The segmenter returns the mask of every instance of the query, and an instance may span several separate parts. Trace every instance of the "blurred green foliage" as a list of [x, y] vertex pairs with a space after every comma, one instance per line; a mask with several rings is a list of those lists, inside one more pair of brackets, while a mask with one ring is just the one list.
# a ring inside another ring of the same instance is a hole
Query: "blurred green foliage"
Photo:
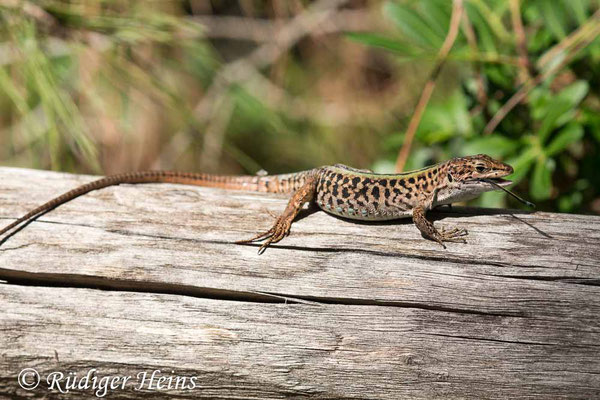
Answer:
[[[15, 163], [41, 168], [101, 172], [102, 152], [111, 138], [100, 136], [99, 131], [117, 131], [126, 138], [137, 135], [140, 127], [135, 123], [140, 117], [132, 107], [139, 94], [185, 125], [194, 126], [195, 120], [185, 98], [185, 75], [192, 70], [191, 78], [206, 82], [216, 67], [210, 46], [201, 40], [203, 27], [174, 15], [171, 2], [90, 1], [14, 1], [0, 2], [0, 94], [0, 102], [3, 131], [2, 141], [3, 157]], [[179, 51], [187, 56], [182, 60], [176, 60], [170, 56]], [[153, 64], [158, 52], [162, 52], [160, 64]]]
[[[273, 39], [278, 31], [296, 16], [310, 11], [313, 1], [231, 1], [13, 0], [0, 2], [0, 157], [6, 165], [101, 173], [156, 167], [252, 174], [262, 167], [271, 172], [286, 172], [339, 162], [390, 173], [417, 100], [449, 28], [453, 2], [445, 0], [350, 1], [340, 12], [356, 12], [358, 21], [371, 24], [358, 30], [345, 13], [335, 30], [324, 35], [317, 29], [305, 33], [271, 62], [240, 69], [249, 75], [242, 80], [229, 77], [235, 60], [246, 60]], [[515, 167], [516, 192], [529, 194], [541, 210], [600, 213], [600, 106], [598, 84], [600, 77], [600, 17], [595, 14], [600, 6], [598, 0], [464, 0], [466, 17], [417, 131], [406, 169], [417, 168], [456, 156], [483, 153], [503, 159]], [[208, 23], [231, 16], [275, 29], [233, 37], [215, 35]], [[527, 85], [531, 88], [490, 134], [484, 133], [485, 127], [510, 99]], [[519, 206], [500, 192], [483, 195], [476, 203], [487, 206]], [[522, 37], [514, 25], [516, 15], [522, 22]]]
[[[526, 82], [519, 82], [518, 38], [511, 22], [509, 1], [493, 0], [471, 0], [465, 2], [465, 14], [475, 33], [475, 43], [470, 43], [462, 30], [448, 58], [459, 62], [461, 70], [455, 72], [458, 81], [453, 91], [428, 106], [417, 132], [409, 167], [418, 167], [434, 158], [440, 160], [452, 156], [485, 153], [505, 160], [515, 168], [514, 181], [545, 209], [573, 212], [585, 212], [587, 203], [597, 199], [600, 182], [600, 132], [598, 128], [599, 94], [596, 83], [600, 77], [600, 42], [597, 38], [600, 19], [592, 14], [599, 8], [596, 2], [584, 0], [524, 1], [520, 8], [528, 63], [523, 72], [531, 79], [555, 63], [561, 63], [568, 54], [574, 56], [571, 64], [555, 72], [534, 87], [524, 101], [505, 116], [493, 133], [486, 135], [483, 130], [490, 119]], [[396, 31], [391, 34], [358, 33], [349, 35], [352, 40], [390, 51], [404, 62], [422, 62], [434, 58], [448, 31], [452, 2], [440, 0], [388, 1], [383, 6], [383, 14], [395, 23]], [[589, 42], [569, 54], [569, 34], [579, 29], [584, 33], [589, 32]], [[392, 158], [403, 141], [403, 133], [398, 133], [388, 139], [388, 161]], [[503, 194], [493, 192], [482, 197], [480, 204], [491, 206], [502, 205]], [[478, 90], [482, 90], [487, 96], [478, 96]]]

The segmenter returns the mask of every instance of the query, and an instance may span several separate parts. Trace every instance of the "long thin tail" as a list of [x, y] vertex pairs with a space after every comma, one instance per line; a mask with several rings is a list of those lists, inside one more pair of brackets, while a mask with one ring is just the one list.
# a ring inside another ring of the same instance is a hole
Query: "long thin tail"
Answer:
[[146, 171], [125, 173], [108, 176], [75, 188], [49, 201], [34, 209], [0, 230], [0, 237], [17, 226], [33, 219], [42, 214], [89, 192], [107, 187], [126, 183], [130, 184], [149, 183], [172, 183], [240, 190], [276, 193], [291, 193], [303, 184], [305, 180], [314, 170], [290, 174], [261, 176], [230, 176], [170, 171]]

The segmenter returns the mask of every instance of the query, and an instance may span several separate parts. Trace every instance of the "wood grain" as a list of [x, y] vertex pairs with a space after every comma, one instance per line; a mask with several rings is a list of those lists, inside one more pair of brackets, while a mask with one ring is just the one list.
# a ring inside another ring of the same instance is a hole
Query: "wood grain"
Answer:
[[[422, 238], [411, 222], [353, 223], [318, 212], [308, 213], [293, 225], [291, 235], [259, 257], [257, 247], [232, 244], [268, 228], [273, 221], [267, 211], [278, 213], [285, 208], [285, 197], [178, 185], [148, 184], [112, 187], [83, 196], [48, 213], [4, 241], [0, 251], [0, 303], [0, 350], [0, 395], [57, 398], [94, 398], [92, 389], [63, 394], [40, 387], [30, 392], [18, 386], [17, 376], [24, 367], [36, 368], [43, 377], [52, 371], [75, 372], [80, 376], [95, 367], [99, 376], [132, 375], [157, 369], [178, 375], [196, 376], [200, 386], [192, 390], [136, 391], [130, 387], [109, 393], [111, 398], [132, 398], [151, 393], [168, 397], [259, 399], [300, 398], [358, 398], [381, 399], [416, 398], [599, 398], [600, 394], [600, 217], [520, 211], [458, 208], [433, 214], [437, 226], [459, 226], [469, 231], [468, 244], [449, 244], [448, 250]], [[0, 225], [6, 224], [43, 202], [93, 177], [0, 167]]]

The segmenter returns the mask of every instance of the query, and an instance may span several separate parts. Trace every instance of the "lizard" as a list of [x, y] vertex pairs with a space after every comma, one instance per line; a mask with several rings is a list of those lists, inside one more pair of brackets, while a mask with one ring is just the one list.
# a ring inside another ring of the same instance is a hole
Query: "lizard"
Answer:
[[513, 183], [503, 178], [513, 173], [513, 167], [484, 154], [454, 158], [447, 161], [416, 170], [394, 174], [379, 174], [366, 170], [355, 169], [342, 164], [337, 164], [294, 173], [274, 175], [241, 176], [169, 171], [151, 171], [131, 172], [107, 176], [75, 188], [37, 207], [0, 230], [0, 237], [15, 228], [63, 204], [92, 191], [119, 184], [172, 183], [271, 193], [292, 194], [284, 212], [279, 215], [270, 229], [246, 240], [237, 241], [238, 244], [257, 242], [262, 242], [258, 250], [261, 255], [270, 244], [279, 242], [290, 233], [292, 222], [306, 203], [315, 203], [325, 212], [351, 220], [378, 221], [406, 218], [411, 218], [423, 237], [433, 240], [446, 249], [445, 242], [466, 242], [464, 238], [469, 233], [464, 229], [439, 230], [426, 217], [427, 211], [439, 206], [472, 199], [485, 192], [502, 189], [527, 205], [533, 206], [504, 187]]

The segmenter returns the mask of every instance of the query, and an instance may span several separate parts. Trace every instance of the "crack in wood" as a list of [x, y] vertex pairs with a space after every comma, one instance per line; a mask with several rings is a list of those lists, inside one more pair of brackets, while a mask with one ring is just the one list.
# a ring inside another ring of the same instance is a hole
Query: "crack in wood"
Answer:
[[235, 301], [266, 303], [295, 303], [299, 302], [281, 295], [277, 296], [260, 292], [241, 291], [176, 284], [150, 282], [146, 281], [142, 282], [108, 278], [96, 276], [87, 276], [71, 274], [34, 273], [0, 268], [0, 279], [4, 280], [11, 285], [78, 288], [97, 289], [111, 291], [120, 291], [179, 295], [201, 298]]
[[241, 291], [165, 283], [141, 282], [71, 274], [34, 273], [0, 268], [0, 279], [4, 280], [11, 285], [58, 287], [97, 289], [104, 290], [179, 295], [191, 297], [233, 301], [265, 303], [302, 304], [316, 306], [321, 306], [327, 304], [411, 308], [434, 311], [497, 317], [528, 317], [522, 313], [498, 313], [468, 309], [440, 306], [414, 302], [394, 301], [383, 301], [367, 299], [293, 295], [273, 292], [259, 291]]
[[600, 279], [589, 278], [585, 278], [574, 276], [547, 276], [525, 275], [507, 275], [485, 274], [490, 276], [497, 277], [514, 279], [527, 280], [540, 281], [557, 282], [571, 284], [575, 284], [589, 286], [600, 286]]
[[523, 345], [548, 346], [559, 346], [559, 343], [553, 343], [533, 342], [513, 340], [508, 340], [485, 338], [471, 336], [453, 335], [434, 333], [423, 333], [430, 336], [436, 336], [450, 338], [472, 340], [490, 342], [505, 343]]
[[[347, 298], [333, 297], [288, 295], [284, 297], [301, 300], [305, 300], [322, 304], [347, 305], [372, 306], [410, 308], [432, 311], [436, 311], [463, 314], [497, 317], [528, 318], [528, 316], [520, 312], [510, 313], [498, 313], [461, 308], [449, 307], [413, 302], [397, 301], [382, 301], [369, 299]], [[264, 293], [274, 294], [270, 292], [260, 292]]]

